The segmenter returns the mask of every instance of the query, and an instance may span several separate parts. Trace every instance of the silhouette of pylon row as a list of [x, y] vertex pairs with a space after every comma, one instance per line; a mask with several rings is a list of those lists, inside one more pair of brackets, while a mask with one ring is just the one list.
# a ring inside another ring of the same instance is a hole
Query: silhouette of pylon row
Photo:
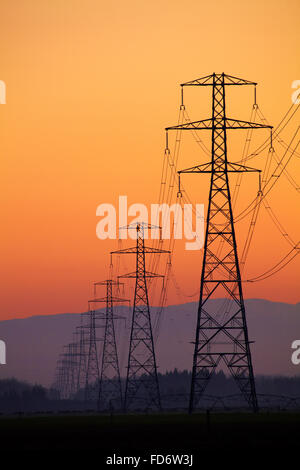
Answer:
[[[212, 114], [210, 118], [169, 127], [165, 130], [190, 131], [211, 130], [211, 158], [209, 162], [178, 171], [180, 196], [180, 179], [183, 174], [197, 173], [210, 175], [210, 184], [206, 222], [200, 290], [194, 346], [189, 412], [193, 412], [200, 404], [210, 380], [219, 365], [223, 362], [230, 372], [246, 402], [256, 412], [258, 408], [242, 285], [229, 180], [230, 173], [253, 173], [259, 170], [229, 161], [227, 155], [227, 131], [233, 129], [272, 129], [268, 125], [228, 118], [226, 114], [225, 91], [228, 86], [240, 86], [251, 85], [256, 87], [256, 83], [228, 75], [214, 74], [182, 84], [182, 110], [183, 104], [183, 86], [207, 86], [212, 88]], [[88, 304], [88, 311], [81, 315], [81, 324], [77, 328], [72, 342], [66, 346], [57, 363], [56, 378], [56, 387], [60, 392], [62, 398], [67, 398], [83, 392], [85, 401], [98, 402], [98, 409], [106, 409], [114, 403], [125, 411], [139, 407], [161, 410], [161, 403], [147, 282], [148, 278], [164, 277], [146, 270], [146, 254], [170, 253], [169, 251], [145, 246], [145, 231], [161, 228], [138, 222], [120, 229], [134, 230], [136, 234], [136, 243], [134, 247], [112, 251], [111, 255], [136, 254], [136, 270], [130, 273], [118, 275], [116, 281], [110, 279], [96, 283], [94, 287], [106, 286], [106, 297], [99, 297], [95, 294]], [[135, 283], [129, 343], [125, 390], [123, 395], [115, 328], [114, 303], [125, 303], [126, 299], [114, 297], [113, 290], [122, 278], [135, 279]], [[216, 310], [211, 300], [216, 297], [226, 299], [221, 310]], [[98, 308], [103, 302], [107, 303], [105, 313]]]
[[[113, 305], [118, 302], [123, 304], [128, 300], [113, 296], [113, 286], [118, 286], [118, 282], [109, 279], [94, 284], [94, 295], [97, 286], [106, 285], [106, 297], [101, 298], [95, 297], [88, 302], [88, 312], [81, 314], [81, 324], [76, 329], [73, 342], [64, 347], [64, 351], [58, 360], [54, 387], [58, 390], [62, 399], [79, 397], [81, 391], [85, 401], [96, 402], [99, 409], [104, 409], [111, 405], [121, 409], [123, 405], [121, 383], [114, 320], [122, 317], [114, 317]], [[105, 313], [99, 310], [97, 306], [102, 303], [106, 303]], [[102, 360], [100, 360], [100, 350], [99, 343], [103, 344], [102, 351]], [[104, 331], [103, 335], [98, 335], [98, 330]]]
[[[74, 341], [63, 354], [58, 362], [56, 378], [56, 387], [60, 391], [62, 398], [73, 397], [83, 390], [85, 402], [98, 402], [98, 409], [106, 409], [111, 406], [125, 410], [138, 407], [161, 409], [161, 404], [158, 379], [147, 284], [147, 278], [161, 278], [161, 275], [147, 271], [145, 254], [169, 253], [169, 251], [145, 246], [144, 239], [145, 230], [160, 229], [142, 222], [123, 227], [129, 230], [134, 230], [136, 234], [136, 246], [115, 251], [110, 254], [136, 254], [136, 270], [127, 274], [119, 275], [117, 282], [111, 279], [94, 283], [94, 297], [88, 301], [88, 312], [81, 314], [81, 324], [76, 328]], [[135, 289], [130, 332], [129, 347], [124, 401], [123, 397], [114, 321], [120, 317], [115, 317], [113, 307], [117, 303], [127, 303], [127, 299], [116, 297], [113, 293], [113, 288], [120, 286], [120, 278], [135, 279]], [[106, 286], [106, 297], [97, 297], [96, 290], [99, 286]], [[98, 308], [100, 303], [106, 303], [105, 313]]]

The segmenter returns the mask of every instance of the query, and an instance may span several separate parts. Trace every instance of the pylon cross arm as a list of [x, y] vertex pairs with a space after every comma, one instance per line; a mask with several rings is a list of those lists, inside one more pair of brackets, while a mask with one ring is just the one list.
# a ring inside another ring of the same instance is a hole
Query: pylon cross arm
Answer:
[[206, 119], [187, 123], [169, 127], [165, 129], [166, 131], [173, 130], [192, 130], [190, 129], [199, 130], [234, 129], [253, 129], [268, 128], [272, 130], [273, 126], [247, 121], [238, 120], [229, 118], [222, 119], [222, 117], [219, 119]]
[[257, 85], [257, 82], [254, 82], [243, 79], [222, 73], [223, 74], [214, 74], [216, 73], [209, 75], [192, 81], [186, 82], [181, 84], [182, 88], [184, 86], [212, 86], [221, 82], [225, 85]]
[[[107, 303], [108, 302], [107, 297], [103, 297], [101, 298], [94, 298], [89, 300], [88, 302], [90, 303], [103, 302]], [[115, 297], [111, 297], [110, 302], [128, 302], [129, 300], [130, 299], [126, 299]]]
[[[164, 277], [164, 275], [159, 274], [148, 271], [145, 271], [144, 277], [153, 278]], [[136, 271], [125, 274], [119, 275], [118, 278], [134, 278], [139, 277]]]
[[[134, 254], [138, 253], [137, 247], [130, 247], [132, 248], [121, 249], [123, 250], [112, 251], [111, 254]], [[145, 246], [144, 248], [144, 252], [145, 254], [152, 253], [170, 253], [170, 251], [168, 250], [158, 249], [150, 247]]]
[[272, 130], [273, 126], [252, 122], [227, 118], [225, 120], [226, 124], [226, 128], [233, 129], [247, 129], [258, 128], [256, 129], [263, 128], [268, 128]]
[[227, 162], [227, 166], [225, 170], [221, 167], [216, 169], [214, 164], [214, 169], [211, 162], [209, 162], [182, 170], [178, 171], [178, 174], [185, 173], [224, 173], [225, 171], [229, 172], [261, 172], [261, 170], [230, 162]]

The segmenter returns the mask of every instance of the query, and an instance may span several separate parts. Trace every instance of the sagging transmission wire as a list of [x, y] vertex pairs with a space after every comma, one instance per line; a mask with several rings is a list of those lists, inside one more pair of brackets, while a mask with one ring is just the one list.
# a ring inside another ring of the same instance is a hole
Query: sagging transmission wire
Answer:
[[[279, 136], [296, 114], [300, 106], [292, 104], [281, 120], [278, 125], [274, 128], [272, 133], [273, 141], [274, 143], [277, 139], [282, 147], [287, 148], [288, 146]], [[263, 143], [258, 146], [255, 150], [248, 155], [245, 161], [248, 161], [257, 156], [265, 150], [269, 145], [269, 139], [266, 139]], [[264, 116], [260, 108], [257, 105], [257, 111], [259, 115], [261, 120], [267, 124], [268, 124], [267, 120]], [[300, 154], [296, 152], [296, 156], [300, 158]], [[289, 113], [293, 110], [292, 114], [289, 117]], [[238, 160], [237, 163], [241, 163]]]
[[[298, 193], [299, 195], [300, 188], [299, 186], [293, 177], [285, 167], [284, 172], [284, 174], [290, 183], [293, 187]], [[277, 135], [277, 139], [279, 144], [280, 144], [287, 150], [290, 146], [284, 142], [282, 138]], [[269, 124], [266, 118], [262, 112], [260, 108], [258, 110], [259, 116], [262, 121], [268, 125], [270, 125]], [[276, 152], [272, 152], [275, 159], [279, 163]], [[298, 156], [300, 159], [300, 155], [295, 152], [294, 151], [294, 156]]]
[[[289, 155], [287, 161], [283, 163], [284, 159], [288, 153], [293, 144], [294, 140], [295, 140], [300, 128], [300, 125], [296, 130], [289, 144], [289, 148], [285, 151], [282, 157], [278, 162], [276, 167], [272, 174], [267, 180], [263, 186], [262, 185], [263, 198], [270, 192], [278, 181], [296, 151], [299, 146], [300, 140], [296, 143]], [[241, 211], [239, 215], [235, 219], [235, 223], [236, 223], [248, 216], [250, 212], [254, 209], [253, 205], [255, 206], [256, 201], [254, 199], [246, 208]], [[279, 170], [279, 174], [274, 174]], [[271, 150], [274, 152], [274, 149]]]
[[[181, 139], [181, 130], [177, 130], [175, 138], [175, 144], [174, 155], [171, 155], [167, 138], [166, 141], [166, 147], [164, 153], [163, 167], [162, 172], [158, 202], [159, 206], [163, 203], [170, 204], [174, 193], [177, 174], [176, 170], [177, 168], [180, 147]], [[164, 281], [158, 304], [158, 310], [155, 317], [153, 329], [155, 343], [158, 338], [162, 314], [167, 300], [167, 289], [171, 273], [171, 258], [174, 248], [175, 241], [173, 232], [174, 228], [174, 224], [173, 223], [172, 230], [167, 248], [170, 252], [163, 274]], [[160, 260], [160, 256], [159, 254], [155, 257], [150, 258], [151, 271], [156, 272]], [[182, 103], [179, 110], [178, 124], [182, 124], [184, 117], [184, 107]], [[154, 247], [157, 248], [162, 246], [162, 239], [154, 240]], [[167, 208], [167, 206], [163, 206], [162, 217], [163, 219]], [[149, 286], [154, 290], [156, 279], [154, 282], [150, 282]], [[174, 223], [176, 219], [176, 212], [174, 215]], [[177, 212], [177, 205], [174, 211]]]
[[[262, 192], [259, 192], [256, 198], [252, 202], [248, 208], [254, 203], [254, 207], [243, 216], [243, 218], [248, 215], [252, 212], [252, 218], [250, 224], [249, 230], [251, 230], [249, 237], [249, 231], [245, 244], [241, 260], [242, 268], [244, 267], [245, 260], [248, 253], [254, 230], [255, 225], [257, 220], [258, 210], [262, 201]], [[178, 158], [179, 150], [180, 146], [178, 146], [178, 152], [175, 152], [176, 158], [175, 157], [176, 164], [174, 164], [174, 160], [170, 160], [170, 153], [167, 145], [167, 153], [168, 159], [164, 159], [164, 164], [167, 163], [170, 165], [165, 165], [163, 171], [167, 171], [166, 167], [168, 166], [171, 167], [171, 179], [173, 172], [173, 177], [172, 182], [174, 183], [174, 179], [176, 175]], [[273, 137], [273, 141], [277, 139], [279, 140], [279, 135], [281, 131], [285, 128], [288, 123], [296, 113], [297, 109], [292, 113], [287, 122], [283, 124], [285, 117], [287, 117], [292, 107], [291, 107], [281, 121], [277, 127]], [[287, 165], [290, 160], [291, 156], [298, 155], [296, 151], [298, 146], [291, 150], [291, 146], [293, 139], [288, 146], [287, 146], [282, 139], [280, 139], [280, 143], [286, 148], [285, 156], [287, 152], [292, 153], [287, 163], [283, 166], [283, 171], [285, 171]], [[254, 154], [248, 154], [248, 152], [243, 152], [243, 157], [241, 161], [244, 162], [260, 153], [267, 147], [267, 142], [265, 145], [261, 145]], [[195, 140], [205, 153], [210, 154], [207, 148], [203, 142], [197, 137], [196, 133], [193, 132]], [[166, 291], [168, 280], [162, 292], [163, 300], [159, 305], [165, 304], [166, 298]], [[172, 263], [169, 260], [166, 266], [167, 279], [170, 275]], [[190, 121], [188, 114], [184, 106], [179, 109], [184, 111], [183, 115], [186, 121]], [[187, 194], [185, 190], [181, 190], [185, 193], [182, 198], [182, 199], [191, 203], [191, 200]], [[244, 151], [247, 145], [249, 150], [250, 143], [251, 139], [248, 135], [245, 142]], [[168, 196], [173, 193], [174, 184], [171, 184], [168, 189]], [[235, 188], [235, 194], [239, 193], [240, 182], [238, 182]], [[180, 143], [181, 135], [176, 137], [176, 144]], [[272, 189], [276, 181], [275, 181], [268, 190], [268, 193]], [[282, 165], [283, 158], [279, 162], [278, 166]], [[172, 244], [172, 251], [173, 253], [175, 239]], [[274, 213], [272, 213], [270, 209], [270, 212], [273, 216], [271, 216], [274, 222]], [[280, 227], [279, 222], [276, 217], [277, 223], [277, 227]], [[253, 107], [257, 113], [258, 106]], [[278, 181], [279, 177], [283, 173], [281, 172], [278, 176], [276, 180]], [[164, 182], [162, 179], [162, 184], [166, 184], [166, 176]], [[261, 119], [265, 119], [259, 109], [261, 115]], [[161, 201], [162, 190], [160, 194], [159, 200]], [[197, 294], [198, 290], [196, 293], [191, 295], [190, 298]], [[234, 202], [236, 202], [237, 194], [234, 199]], [[269, 179], [265, 186], [269, 183], [271, 179]], [[292, 179], [295, 187], [296, 182]], [[288, 239], [285, 231], [284, 236]], [[268, 169], [270, 169], [270, 163], [269, 161]], [[257, 276], [257, 279], [262, 277], [261, 276]], [[179, 118], [178, 122], [182, 121]], [[157, 316], [160, 318], [161, 314]], [[294, 256], [290, 259], [292, 259], [296, 256]], [[186, 298], [189, 295], [185, 295]], [[282, 123], [282, 127], [280, 127]], [[168, 199], [169, 202], [169, 196]]]
[[243, 282], [255, 282], [263, 280], [268, 278], [272, 276], [278, 272], [286, 266], [299, 254], [300, 250], [300, 242], [298, 242], [278, 263], [274, 266], [260, 275], [253, 278], [245, 281]]

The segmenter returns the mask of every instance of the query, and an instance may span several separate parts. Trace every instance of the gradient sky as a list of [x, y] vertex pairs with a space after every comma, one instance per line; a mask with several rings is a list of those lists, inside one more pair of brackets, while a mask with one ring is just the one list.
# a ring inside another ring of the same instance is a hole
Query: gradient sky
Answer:
[[[217, 0], [213, 2], [166, 0], [105, 2], [101, 0], [2, 0], [0, 10], [0, 77], [7, 85], [7, 105], [0, 105], [1, 205], [1, 268], [0, 319], [43, 314], [86, 310], [91, 281], [106, 278], [109, 261], [108, 251], [117, 248], [116, 243], [96, 239], [96, 207], [103, 202], [117, 204], [118, 195], [127, 195], [129, 203], [138, 202], [148, 204], [157, 202], [166, 126], [176, 124], [179, 102], [179, 84], [215, 72], [222, 72], [259, 82], [258, 102], [269, 121], [276, 125], [291, 104], [292, 82], [300, 77], [300, 37], [299, 28], [300, 4], [298, 0], [253, 1], [249, 3]], [[244, 277], [253, 277], [275, 264], [289, 249], [275, 229], [266, 212], [262, 210]], [[299, 301], [299, 258], [283, 271], [266, 281], [245, 286], [245, 296], [295, 303]], [[269, 197], [272, 207], [290, 235], [298, 242], [300, 229], [299, 195], [283, 177]], [[186, 293], [193, 293], [199, 287], [200, 253], [184, 251], [179, 243], [174, 262], [175, 277]], [[187, 108], [194, 120], [208, 117], [209, 90], [196, 89], [187, 93]], [[241, 119], [249, 119], [252, 93], [240, 86], [231, 96], [228, 114]], [[195, 145], [187, 143], [180, 161], [181, 168], [205, 161]], [[206, 203], [207, 188], [198, 175], [190, 187], [196, 201]], [[256, 190], [256, 181], [250, 176], [239, 203], [242, 209]], [[233, 140], [230, 157], [232, 161], [239, 160], [243, 141]], [[299, 157], [290, 163], [289, 170], [300, 184]], [[168, 303], [191, 300], [181, 298], [171, 288]], [[286, 131], [286, 141], [299, 123], [299, 116]], [[265, 154], [253, 161], [253, 166], [263, 169]], [[125, 260], [130, 271], [134, 265], [134, 259]], [[258, 143], [266, 137], [265, 131], [259, 131]], [[238, 236], [242, 241], [244, 231], [242, 227]]]

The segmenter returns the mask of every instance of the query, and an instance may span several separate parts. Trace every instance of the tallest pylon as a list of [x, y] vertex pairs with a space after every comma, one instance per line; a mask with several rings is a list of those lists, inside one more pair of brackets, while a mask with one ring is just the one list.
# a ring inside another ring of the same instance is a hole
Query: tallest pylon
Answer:
[[[223, 74], [212, 74], [212, 75], [181, 85], [185, 86], [212, 86], [212, 118], [167, 128], [167, 129], [196, 130], [211, 130], [211, 161], [179, 172], [180, 173], [211, 173], [202, 270], [193, 362], [192, 377], [189, 411], [193, 412], [200, 400], [212, 375], [222, 359], [231, 373], [248, 404], [257, 412], [258, 407], [249, 342], [235, 232], [228, 174], [232, 172], [250, 172], [258, 170], [229, 162], [227, 158], [227, 129], [246, 129], [271, 127], [255, 123], [226, 118], [225, 91], [227, 85], [256, 85], [256, 83]], [[212, 297], [227, 298], [220, 309], [215, 302], [208, 302]]]

